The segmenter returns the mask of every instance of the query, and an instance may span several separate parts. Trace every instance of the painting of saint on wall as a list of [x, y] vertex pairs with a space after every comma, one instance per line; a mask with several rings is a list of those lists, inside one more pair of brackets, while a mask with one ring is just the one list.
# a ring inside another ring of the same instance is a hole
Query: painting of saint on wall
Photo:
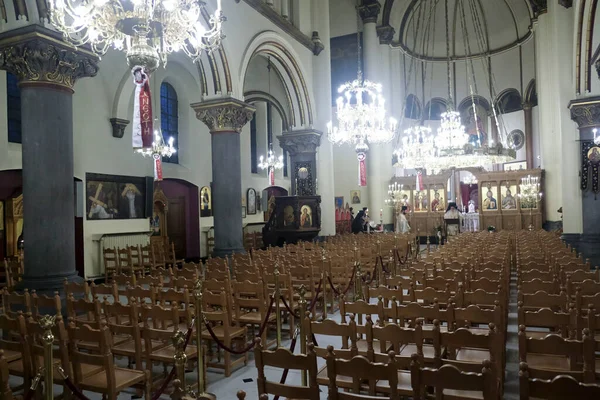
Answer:
[[210, 187], [205, 186], [200, 189], [200, 217], [208, 217], [212, 216], [212, 200]]
[[497, 193], [497, 186], [493, 185], [482, 185], [482, 196], [483, 200], [482, 203], [482, 210], [487, 211], [498, 210]]
[[516, 202], [517, 194], [517, 188], [515, 184], [507, 186], [502, 187], [500, 191], [501, 193], [501, 206], [502, 210], [517, 210], [517, 200]]
[[429, 202], [427, 192], [427, 190], [419, 191], [415, 190], [413, 194], [413, 202], [414, 202], [413, 206], [414, 212], [427, 212], [429, 208]]
[[257, 213], [256, 200], [256, 193], [255, 189], [251, 188], [250, 187], [247, 191], [247, 214], [249, 215], [253, 215]]
[[446, 211], [445, 210], [445, 209], [444, 189], [431, 189], [430, 191], [431, 205], [431, 211], [436, 212]]
[[303, 228], [311, 228], [312, 226], [312, 209], [311, 207], [307, 205], [303, 205], [301, 208], [300, 223], [300, 227]]
[[462, 112], [462, 119], [464, 122], [466, 132], [469, 136], [469, 143], [475, 147], [479, 147], [488, 144], [488, 119], [487, 112], [483, 106], [479, 104], [475, 104], [475, 109], [471, 104], [467, 109]]
[[340, 197], [335, 197], [335, 208], [338, 209], [342, 209], [344, 206], [344, 197], [342, 196], [338, 196]]
[[86, 205], [87, 219], [91, 220], [112, 219], [130, 219], [145, 218], [145, 210], [146, 190], [144, 177], [133, 177], [106, 175], [88, 173], [86, 176], [86, 193], [87, 197]]

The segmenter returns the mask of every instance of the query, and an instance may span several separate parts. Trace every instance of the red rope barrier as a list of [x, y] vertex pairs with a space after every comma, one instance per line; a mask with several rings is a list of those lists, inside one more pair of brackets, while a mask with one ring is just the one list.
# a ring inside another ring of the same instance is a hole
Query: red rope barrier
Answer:
[[331, 279], [332, 278], [328, 276], [328, 280], [333, 291], [335, 295], [339, 297], [341, 295], [346, 295], [351, 287], [353, 286], [354, 282], [354, 278], [356, 271], [356, 266], [354, 266], [352, 275], [348, 284], [347, 285], [345, 290], [341, 292], [336, 289]]
[[293, 311], [286, 301], [284, 296], [280, 296], [282, 302], [284, 306], [289, 313], [291, 315], [295, 318], [300, 319], [300, 316]]
[[[211, 337], [220, 348], [230, 353], [238, 355], [244, 354], [249, 351], [253, 349], [256, 344], [253, 340], [244, 350], [234, 350], [230, 348], [221, 342], [216, 335], [209, 324], [208, 324], [205, 319], [204, 323]], [[269, 320], [273, 307], [275, 299], [271, 295], [271, 300], [266, 317], [261, 326], [257, 337], [261, 337], [268, 324]]]

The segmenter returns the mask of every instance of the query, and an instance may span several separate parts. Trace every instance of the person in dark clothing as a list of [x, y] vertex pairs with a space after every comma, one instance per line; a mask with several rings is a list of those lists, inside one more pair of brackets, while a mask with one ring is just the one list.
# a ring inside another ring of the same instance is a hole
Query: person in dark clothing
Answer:
[[364, 210], [360, 210], [352, 222], [351, 229], [352, 229], [352, 233], [357, 234], [363, 231], [364, 227], [364, 220], [365, 214]]

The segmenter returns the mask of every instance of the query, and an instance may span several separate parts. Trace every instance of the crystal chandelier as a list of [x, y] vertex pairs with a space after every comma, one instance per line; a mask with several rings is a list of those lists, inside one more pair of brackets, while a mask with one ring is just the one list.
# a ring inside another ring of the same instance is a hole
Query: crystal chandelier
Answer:
[[394, 152], [398, 159], [398, 165], [405, 169], [424, 169], [431, 158], [435, 157], [437, 151], [435, 147], [434, 139], [431, 128], [424, 126], [415, 126], [404, 130], [402, 140], [402, 146]]
[[283, 160], [283, 156], [276, 157], [272, 149], [272, 145], [271, 143], [267, 158], [266, 159], [261, 155], [259, 159], [259, 163], [257, 165], [260, 169], [267, 170], [269, 175], [270, 185], [273, 186], [275, 185], [274, 173], [275, 171], [283, 168], [284, 164]]
[[182, 50], [195, 61], [204, 50], [211, 51], [219, 46], [223, 37], [221, 30], [224, 19], [221, 10], [221, 0], [216, 0], [216, 10], [209, 16], [205, 2], [197, 0], [49, 0], [51, 22], [63, 35], [66, 40], [77, 46], [89, 44], [95, 53], [102, 55], [112, 46], [116, 49], [126, 51], [128, 64], [132, 68], [137, 65], [143, 66], [148, 74], [154, 72], [161, 63], [165, 67], [168, 54]]
[[388, 186], [388, 194], [389, 198], [385, 200], [385, 204], [389, 207], [395, 208], [399, 205], [404, 205], [403, 202], [402, 196], [403, 184], [397, 185], [399, 183], [395, 182]]
[[[366, 186], [366, 154], [369, 149], [369, 143], [373, 144], [390, 142], [395, 136], [398, 122], [393, 118], [386, 118], [385, 100], [382, 94], [382, 88], [381, 84], [364, 79], [361, 64], [362, 49], [360, 38], [360, 29], [357, 30], [358, 64], [357, 79], [339, 86], [338, 91], [341, 95], [336, 101], [337, 110], [336, 115], [338, 126], [334, 126], [331, 121], [327, 124], [328, 136], [331, 143], [340, 145], [347, 144], [354, 145], [359, 163], [359, 173], [358, 186]], [[357, 28], [360, 22], [359, 16], [357, 11]]]
[[435, 139], [435, 144], [441, 156], [451, 155], [462, 152], [468, 143], [468, 135], [466, 134], [465, 127], [462, 125], [460, 113], [455, 111], [448, 111], [441, 114], [441, 125], [437, 131], [437, 135]]
[[161, 130], [155, 128], [154, 133], [154, 139], [151, 147], [147, 148], [141, 148], [134, 150], [138, 153], [145, 157], [151, 157], [154, 161], [154, 177], [156, 181], [162, 181], [162, 157], [170, 157], [177, 152], [174, 146], [174, 138], [170, 136], [168, 143], [165, 142]]
[[537, 208], [537, 203], [541, 200], [542, 196], [542, 192], [540, 190], [540, 185], [539, 178], [529, 175], [526, 177], [521, 178], [521, 182], [519, 185], [519, 190], [518, 197], [520, 200], [520, 205], [522, 209], [530, 209], [530, 224], [528, 228], [530, 230], [534, 230], [532, 212], [534, 208]]

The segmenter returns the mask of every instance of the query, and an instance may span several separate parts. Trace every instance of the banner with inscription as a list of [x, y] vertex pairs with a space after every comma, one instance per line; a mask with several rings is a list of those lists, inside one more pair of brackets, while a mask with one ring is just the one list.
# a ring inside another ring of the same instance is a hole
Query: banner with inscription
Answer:
[[149, 77], [142, 66], [136, 66], [131, 70], [136, 88], [134, 98], [134, 111], [132, 129], [132, 145], [134, 149], [145, 148], [151, 148], [153, 143], [153, 136], [151, 96], [149, 81]]

